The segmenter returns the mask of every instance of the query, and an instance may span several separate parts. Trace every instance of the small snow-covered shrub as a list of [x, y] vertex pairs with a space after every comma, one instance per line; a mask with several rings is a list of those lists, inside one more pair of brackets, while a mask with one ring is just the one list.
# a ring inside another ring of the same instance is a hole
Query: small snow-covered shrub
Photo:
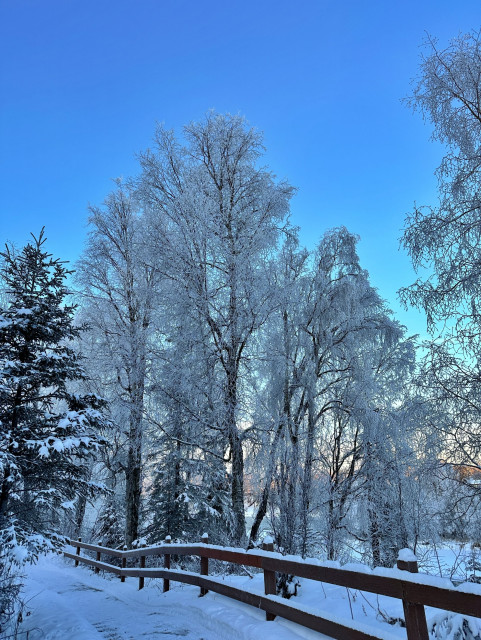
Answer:
[[466, 561], [467, 578], [469, 582], [481, 584], [481, 551], [472, 544], [471, 555]]
[[10, 565], [8, 565], [0, 559], [0, 636], [3, 637], [9, 627], [13, 624], [15, 616], [17, 612], [19, 601], [19, 594], [21, 586], [20, 578]]
[[481, 640], [481, 622], [475, 618], [467, 617], [457, 614], [449, 613], [447, 614], [440, 614], [431, 620], [430, 629], [430, 635], [433, 640]]
[[298, 592], [298, 588], [301, 586], [299, 581], [297, 577], [291, 574], [279, 573], [277, 576], [276, 584], [276, 588], [277, 594], [284, 598], [289, 599], [293, 596], [297, 596]]

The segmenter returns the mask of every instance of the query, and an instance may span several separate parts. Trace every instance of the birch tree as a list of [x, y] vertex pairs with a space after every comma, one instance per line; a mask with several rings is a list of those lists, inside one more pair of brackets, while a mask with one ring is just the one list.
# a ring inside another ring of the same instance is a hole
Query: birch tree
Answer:
[[244, 477], [244, 460], [242, 414], [243, 410], [241, 378], [252, 338], [269, 316], [275, 304], [270, 283], [272, 272], [272, 255], [286, 221], [292, 189], [287, 183], [277, 182], [269, 172], [256, 166], [263, 152], [261, 135], [248, 127], [242, 117], [209, 113], [203, 122], [189, 124], [184, 131], [186, 144], [183, 148], [172, 133], [161, 128], [157, 130], [154, 148], [141, 155], [142, 175], [138, 184], [138, 191], [145, 207], [150, 209], [157, 242], [168, 275], [191, 300], [191, 310], [207, 328], [215, 359], [212, 363], [220, 380], [221, 406], [218, 422], [229, 463], [231, 499], [234, 518], [233, 541], [238, 545], [245, 541]]
[[[319, 457], [327, 454], [325, 444], [327, 424], [337, 424], [333, 446], [342, 446], [337, 453], [355, 465], [360, 446], [359, 423], [353, 439], [354, 451], [348, 450], [346, 438], [340, 445], [338, 428], [343, 432], [355, 406], [355, 388], [360, 386], [363, 351], [377, 333], [385, 331], [389, 325], [380, 298], [369, 283], [366, 273], [361, 269], [355, 247], [357, 238], [341, 227], [327, 232], [308, 261], [301, 253], [288, 251], [282, 267], [296, 285], [288, 287], [288, 277], [281, 280], [286, 296], [278, 311], [277, 322], [270, 324], [269, 350], [272, 355], [272, 367], [267, 374], [270, 384], [266, 385], [271, 395], [272, 426], [270, 448], [275, 460], [275, 472], [272, 471], [272, 458], [267, 464], [267, 474], [251, 536], [251, 544], [264, 516], [266, 495], [271, 494], [272, 525], [275, 530], [278, 545], [288, 553], [305, 553], [319, 542], [312, 527], [314, 511], [319, 510], [319, 499], [314, 488], [314, 476], [319, 474]], [[269, 488], [273, 480], [276, 491], [272, 494]], [[331, 469], [334, 478], [337, 470]]]
[[126, 423], [123, 427], [126, 436], [127, 450], [125, 466], [125, 544], [130, 545], [138, 538], [141, 495], [143, 431], [145, 388], [149, 367], [149, 342], [152, 326], [152, 316], [156, 292], [156, 273], [146, 256], [142, 224], [140, 213], [128, 191], [118, 182], [117, 189], [107, 197], [102, 207], [91, 207], [89, 221], [91, 228], [84, 254], [78, 265], [78, 280], [81, 285], [84, 300], [83, 312], [91, 328], [96, 332], [98, 349], [108, 357], [111, 374], [110, 392], [120, 406], [119, 411], [124, 414]]
[[433, 338], [425, 364], [437, 402], [443, 402], [453, 418], [449, 431], [450, 445], [455, 445], [456, 453], [451, 462], [469, 464], [479, 468], [481, 448], [479, 386], [480, 375], [481, 331], [480, 301], [481, 297], [480, 242], [481, 195], [481, 38], [478, 30], [453, 39], [443, 50], [433, 37], [426, 40], [419, 76], [407, 103], [434, 126], [432, 138], [446, 145], [447, 151], [437, 172], [439, 188], [439, 202], [437, 206], [416, 207], [406, 220], [403, 242], [411, 257], [414, 267], [422, 273], [415, 283], [401, 290], [401, 296], [405, 303], [415, 305], [426, 312], [429, 329]]
[[[301, 324], [308, 269], [308, 252], [300, 247], [296, 230], [291, 230], [278, 257], [274, 285], [277, 291], [278, 305], [261, 337], [263, 357], [257, 372], [258, 379], [262, 379], [264, 383], [258, 385], [254, 418], [257, 428], [256, 437], [251, 439], [250, 453], [251, 467], [260, 481], [262, 489], [255, 493], [256, 510], [249, 536], [249, 548], [255, 545], [263, 521], [267, 514], [271, 493], [280, 470], [282, 476], [279, 480], [281, 485], [288, 493], [291, 506], [294, 500], [296, 482], [287, 473], [287, 467], [279, 466], [282, 455], [289, 464], [287, 449], [290, 436], [298, 428], [294, 426], [299, 414], [293, 414], [294, 398], [299, 392], [298, 380], [301, 345], [299, 328]], [[296, 530], [296, 514], [293, 508], [285, 508], [282, 513], [290, 512], [290, 530]], [[280, 536], [286, 545], [288, 523], [284, 521], [286, 533]], [[290, 464], [291, 474], [296, 475], [298, 471], [297, 466]]]

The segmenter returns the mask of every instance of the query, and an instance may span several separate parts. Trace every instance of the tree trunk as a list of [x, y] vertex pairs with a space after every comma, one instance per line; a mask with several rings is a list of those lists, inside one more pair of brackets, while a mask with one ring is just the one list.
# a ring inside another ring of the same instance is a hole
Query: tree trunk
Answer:
[[144, 382], [144, 374], [142, 374], [137, 382], [132, 384], [131, 393], [130, 423], [129, 436], [129, 444], [126, 477], [126, 517], [125, 544], [130, 548], [133, 541], [138, 539], [139, 531], [139, 525], [141, 490], [142, 454], [142, 428], [143, 406]]
[[82, 534], [82, 526], [85, 515], [87, 501], [87, 497], [84, 495], [79, 495], [76, 505], [75, 513], [74, 528], [73, 537], [76, 538], [80, 537]]
[[239, 546], [245, 546], [246, 529], [244, 499], [244, 462], [242, 444], [239, 435], [237, 434], [230, 441], [232, 456], [232, 504], [234, 519], [234, 532], [233, 530], [234, 543]]
[[0, 521], [6, 513], [8, 504], [9, 496], [9, 484], [8, 479], [10, 475], [10, 466], [6, 465], [4, 469], [3, 478], [1, 486], [0, 497]]
[[376, 567], [382, 565], [381, 558], [381, 542], [380, 538], [379, 525], [377, 515], [374, 509], [371, 506], [368, 511], [369, 511], [369, 533], [372, 553], [373, 559], [373, 565]]
[[274, 473], [276, 460], [276, 454], [280, 438], [284, 428], [284, 420], [287, 418], [283, 418], [279, 423], [273, 441], [267, 467], [264, 487], [259, 505], [251, 530], [248, 544], [248, 548], [253, 548], [257, 537], [260, 526], [267, 512], [267, 508], [271, 485]]
[[312, 473], [314, 446], [314, 433], [315, 429], [313, 400], [311, 390], [308, 390], [308, 409], [307, 413], [308, 421], [308, 427], [303, 479], [302, 488], [302, 496], [301, 533], [302, 537], [301, 548], [301, 554], [304, 558], [307, 554], [308, 536], [309, 514], [310, 499], [312, 480]]
[[126, 520], [125, 543], [128, 547], [132, 547], [132, 542], [138, 539], [140, 503], [140, 497], [141, 493], [140, 489], [141, 471], [139, 460], [133, 447], [129, 447], [128, 466], [126, 477]]
[[327, 544], [327, 558], [329, 561], [337, 559], [336, 558], [335, 544], [334, 540], [335, 534], [334, 511], [334, 500], [332, 496], [332, 487], [329, 488], [331, 495], [328, 502], [328, 521]]
[[232, 511], [234, 519], [233, 540], [234, 544], [241, 546], [245, 545], [246, 530], [244, 500], [244, 460], [242, 442], [236, 423], [237, 385], [237, 372], [233, 365], [229, 370], [228, 381], [226, 393], [226, 424], [231, 455], [232, 475], [231, 490]]

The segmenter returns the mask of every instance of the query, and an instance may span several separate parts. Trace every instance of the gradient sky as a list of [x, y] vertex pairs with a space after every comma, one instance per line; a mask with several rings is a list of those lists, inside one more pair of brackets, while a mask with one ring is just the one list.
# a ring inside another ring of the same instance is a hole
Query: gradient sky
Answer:
[[457, 34], [481, 27], [481, 0], [330, 1], [212, 0], [0, 0], [0, 244], [8, 240], [21, 246], [45, 224], [49, 250], [57, 257], [76, 261], [85, 242], [88, 203], [99, 204], [113, 186], [110, 179], [137, 173], [136, 152], [148, 147], [157, 121], [179, 131], [184, 123], [202, 118], [208, 109], [241, 114], [265, 134], [266, 163], [279, 177], [286, 178], [299, 189], [292, 203], [292, 222], [301, 227], [301, 241], [311, 249], [326, 229], [343, 224], [360, 235], [359, 253], [372, 281], [411, 333], [425, 331], [421, 314], [399, 310], [396, 291], [415, 279], [407, 255], [398, 247], [405, 214], [417, 204], [436, 204], [436, 182], [433, 174], [444, 150], [429, 140], [431, 128], [399, 101], [410, 92], [410, 80], [418, 74], [420, 47], [426, 32], [438, 37], [441, 47]]

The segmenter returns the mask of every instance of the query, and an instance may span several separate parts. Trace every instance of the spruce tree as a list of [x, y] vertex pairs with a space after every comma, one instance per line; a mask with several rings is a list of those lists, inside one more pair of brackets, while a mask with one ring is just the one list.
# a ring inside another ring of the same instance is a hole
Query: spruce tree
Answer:
[[216, 460], [196, 458], [177, 442], [170, 444], [153, 469], [151, 491], [146, 507], [147, 525], [145, 533], [150, 544], [157, 543], [169, 535], [174, 539], [185, 541], [194, 541], [204, 532], [208, 532], [210, 542], [217, 544], [224, 543], [226, 536], [232, 529], [232, 513], [230, 507], [228, 488], [228, 481], [222, 468]]
[[43, 228], [41, 234], [19, 252], [8, 246], [1, 255], [0, 282], [4, 303], [0, 305], [0, 547], [3, 553], [0, 562], [6, 566], [35, 561], [39, 553], [58, 548], [62, 543], [61, 529], [63, 516], [74, 511], [79, 496], [92, 496], [98, 489], [89, 479], [88, 462], [100, 444], [96, 433], [104, 420], [102, 412], [104, 403], [98, 396], [75, 393], [85, 379], [81, 357], [73, 346], [83, 328], [74, 324], [75, 306], [64, 302], [69, 293], [65, 282], [69, 272], [61, 261], [53, 258], [44, 248], [45, 238]]

